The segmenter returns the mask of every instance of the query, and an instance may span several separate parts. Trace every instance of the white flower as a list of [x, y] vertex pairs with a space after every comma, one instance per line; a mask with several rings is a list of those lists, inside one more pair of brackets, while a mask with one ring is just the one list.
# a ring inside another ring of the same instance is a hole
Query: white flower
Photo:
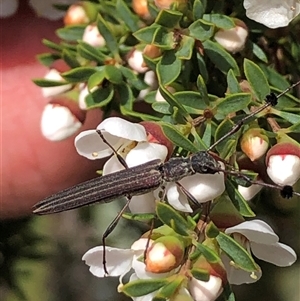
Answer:
[[[212, 200], [223, 193], [225, 189], [224, 173], [220, 172], [221, 173], [209, 174], [200, 174], [198, 173], [191, 176], [187, 176], [178, 182], [196, 199], [198, 203], [203, 203]], [[168, 202], [176, 209], [180, 211], [187, 212], [193, 212], [192, 208], [190, 207], [188, 198], [175, 183], [169, 183], [167, 186], [167, 194]]]
[[[167, 156], [167, 147], [156, 143], [147, 142], [147, 134], [145, 129], [142, 125], [132, 123], [117, 117], [112, 117], [105, 120], [98, 125], [97, 129], [100, 130], [105, 138], [112, 146], [122, 156], [129, 167], [137, 166], [155, 159], [158, 159], [164, 162]], [[109, 156], [113, 153], [112, 149], [105, 144], [95, 130], [89, 130], [81, 133], [75, 138], [75, 146], [79, 154], [91, 160], [98, 159]], [[155, 208], [155, 200], [153, 192], [151, 192], [141, 195], [132, 197], [129, 207], [132, 212], [154, 212]], [[103, 168], [103, 175], [118, 171], [124, 169], [124, 166], [121, 164], [116, 156], [112, 156], [105, 164]]]
[[297, 16], [300, 12], [300, 2], [296, 0], [272, 0], [268, 1], [252, 0], [244, 0], [244, 6], [246, 10], [246, 14], [248, 18], [252, 19], [259, 23], [261, 23], [270, 28], [275, 28], [287, 26], [291, 20]]
[[[41, 89], [44, 97], [50, 97], [58, 95], [63, 93], [71, 89], [72, 87], [72, 85], [70, 84], [66, 84], [64, 85], [55, 86], [51, 87], [44, 87]], [[65, 81], [58, 71], [55, 69], [50, 69], [44, 77], [45, 79], [53, 81], [61, 82], [65, 82]]]
[[[225, 232], [227, 234], [232, 234], [235, 240], [239, 241], [249, 252], [251, 251], [257, 258], [281, 267], [292, 265], [296, 260], [297, 256], [293, 249], [286, 245], [279, 242], [279, 239], [270, 226], [263, 221], [259, 220], [253, 220], [244, 222], [233, 227], [227, 228]], [[233, 266], [229, 264], [229, 259], [223, 261], [227, 271], [228, 281], [232, 284], [239, 284], [256, 282], [261, 276], [261, 271], [257, 271], [255, 275], [251, 275], [247, 272], [241, 269], [237, 269]]]
[[76, 0], [42, 0], [44, 1], [38, 0], [30, 0], [29, 3], [39, 17], [43, 17], [52, 20], [57, 20], [61, 18], [65, 15], [65, 12], [57, 9], [52, 5], [57, 4], [59, 4], [68, 5], [76, 2]]
[[[107, 246], [105, 250], [106, 252], [106, 265], [108, 276], [115, 277], [124, 275], [132, 269], [133, 264], [134, 260], [138, 260], [139, 257], [143, 255], [148, 239], [143, 238], [133, 243], [130, 249], [122, 249], [109, 247]], [[103, 264], [103, 246], [95, 247], [89, 250], [84, 254], [82, 258], [89, 267], [90, 265], [90, 271], [94, 276], [98, 277], [102, 277], [106, 276]], [[150, 241], [151, 246], [152, 241]]]

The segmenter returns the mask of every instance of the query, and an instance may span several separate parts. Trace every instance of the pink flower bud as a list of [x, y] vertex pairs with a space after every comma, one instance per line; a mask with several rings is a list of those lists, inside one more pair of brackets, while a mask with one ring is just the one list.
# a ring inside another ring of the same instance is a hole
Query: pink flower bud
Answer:
[[235, 22], [236, 26], [233, 28], [225, 30], [226, 29], [221, 29], [217, 31], [214, 37], [216, 41], [228, 51], [232, 53], [235, 53], [240, 51], [244, 48], [248, 34], [248, 29], [245, 23], [240, 20], [236, 19]]
[[297, 182], [300, 177], [300, 146], [295, 143], [283, 142], [277, 144], [271, 148], [268, 152], [266, 157], [267, 173], [274, 183], [281, 185], [292, 185]]
[[67, 11], [64, 18], [64, 24], [67, 25], [86, 24], [90, 21], [84, 8], [81, 4], [74, 4], [70, 6]]
[[254, 161], [258, 159], [264, 155], [268, 148], [269, 142], [269, 140], [267, 136], [262, 133], [260, 129], [251, 129], [244, 133], [241, 140], [241, 148], [244, 153], [249, 157], [251, 161]]
[[88, 44], [95, 47], [103, 47], [106, 43], [103, 37], [98, 30], [97, 26], [95, 24], [91, 24], [86, 27], [83, 35], [82, 40]]
[[46, 105], [42, 114], [41, 123], [41, 129], [43, 136], [49, 140], [54, 141], [58, 141], [66, 139], [72, 135], [81, 127], [86, 115], [85, 112], [80, 110], [75, 102], [67, 99], [56, 99]]
[[[44, 97], [50, 97], [58, 95], [63, 93], [71, 89], [72, 87], [72, 85], [70, 84], [66, 84], [64, 85], [49, 87], [44, 87], [41, 89]], [[63, 82], [65, 81], [60, 74], [57, 69], [50, 69], [44, 77], [44, 78], [52, 81]]]
[[147, 272], [156, 273], [163, 273], [168, 272], [172, 270], [180, 265], [183, 259], [184, 253], [184, 246], [182, 242], [177, 238], [173, 236], [165, 236], [161, 237], [154, 241], [147, 251], [145, 263]]
[[132, 69], [133, 70], [139, 73], [144, 73], [149, 70], [148, 66], [145, 64], [142, 51], [135, 49], [130, 53], [128, 60], [128, 64]]

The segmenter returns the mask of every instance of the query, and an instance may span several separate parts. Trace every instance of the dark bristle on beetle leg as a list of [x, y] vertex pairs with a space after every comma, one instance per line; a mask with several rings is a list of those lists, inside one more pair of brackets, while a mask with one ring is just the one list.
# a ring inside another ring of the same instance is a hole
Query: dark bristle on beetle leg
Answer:
[[283, 198], [288, 199], [292, 198], [293, 196], [293, 187], [289, 185], [285, 185], [281, 190], [280, 193]]

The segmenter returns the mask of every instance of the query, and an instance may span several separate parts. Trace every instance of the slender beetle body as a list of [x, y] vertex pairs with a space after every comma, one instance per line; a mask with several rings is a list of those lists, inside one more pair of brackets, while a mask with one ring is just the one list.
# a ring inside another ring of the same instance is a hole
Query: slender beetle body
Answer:
[[106, 203], [123, 196], [130, 196], [142, 194], [155, 190], [166, 182], [176, 182], [187, 176], [197, 173], [207, 173], [212, 174], [216, 172], [219, 167], [217, 161], [208, 153], [204, 151], [200, 151], [186, 158], [179, 157], [175, 157], [164, 163], [158, 159], [150, 161], [140, 165], [102, 176], [82, 183], [72, 187], [68, 188], [46, 198], [35, 205], [33, 213], [42, 215], [56, 213], [73, 209], [96, 203]]

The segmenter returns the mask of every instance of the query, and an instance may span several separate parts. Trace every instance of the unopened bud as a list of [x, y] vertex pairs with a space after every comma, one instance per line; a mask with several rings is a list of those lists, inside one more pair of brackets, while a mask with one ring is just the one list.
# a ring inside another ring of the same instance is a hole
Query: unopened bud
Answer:
[[88, 44], [95, 47], [103, 47], [106, 43], [103, 37], [100, 33], [97, 26], [95, 24], [91, 24], [86, 27], [83, 35], [82, 40]]
[[128, 64], [132, 69], [133, 70], [139, 73], [144, 73], [149, 70], [148, 66], [144, 63], [143, 55], [142, 51], [135, 49], [134, 49], [129, 56], [128, 60]]
[[175, 1], [176, 0], [154, 0], [155, 5], [160, 9], [169, 9], [171, 6]]
[[[50, 97], [58, 95], [63, 93], [71, 89], [72, 88], [72, 84], [66, 84], [62, 85], [49, 87], [45, 87], [41, 88], [43, 96], [46, 97]], [[65, 82], [65, 81], [58, 71], [59, 70], [54, 69], [50, 69], [44, 77], [46, 79], [53, 81], [61, 82]]]
[[147, 272], [156, 273], [163, 273], [168, 272], [179, 266], [181, 264], [184, 254], [184, 246], [182, 242], [177, 238], [173, 236], [165, 236], [155, 240], [151, 246], [147, 251], [145, 263]]
[[264, 155], [268, 149], [269, 141], [268, 137], [262, 133], [260, 129], [251, 129], [249, 130], [243, 134], [241, 141], [241, 148], [244, 153], [249, 157], [251, 161], [254, 161], [258, 159]]
[[300, 177], [300, 146], [295, 143], [283, 142], [284, 143], [279, 143], [272, 147], [268, 152], [266, 157], [267, 173], [274, 183], [281, 185], [292, 185], [298, 181]]
[[133, 0], [132, 3], [132, 7], [135, 13], [142, 18], [148, 20], [151, 16], [148, 9], [148, 1], [146, 0]]
[[84, 8], [81, 4], [74, 4], [70, 6], [67, 11], [64, 18], [64, 24], [67, 25], [86, 24], [90, 21]]
[[248, 34], [248, 29], [245, 23], [240, 20], [236, 19], [235, 22], [236, 27], [229, 29], [221, 29], [217, 31], [214, 37], [216, 41], [228, 51], [232, 53], [235, 53], [240, 51], [244, 48]]
[[154, 59], [160, 56], [161, 56], [161, 49], [158, 47], [154, 45], [150, 44], [148, 45], [146, 45], [143, 51], [143, 54], [148, 57]]
[[43, 136], [49, 140], [54, 141], [60, 141], [65, 139], [69, 137], [75, 133], [82, 125], [85, 119], [85, 113], [79, 109], [74, 101], [63, 99], [57, 99], [46, 105], [42, 114], [41, 123], [41, 129]]

